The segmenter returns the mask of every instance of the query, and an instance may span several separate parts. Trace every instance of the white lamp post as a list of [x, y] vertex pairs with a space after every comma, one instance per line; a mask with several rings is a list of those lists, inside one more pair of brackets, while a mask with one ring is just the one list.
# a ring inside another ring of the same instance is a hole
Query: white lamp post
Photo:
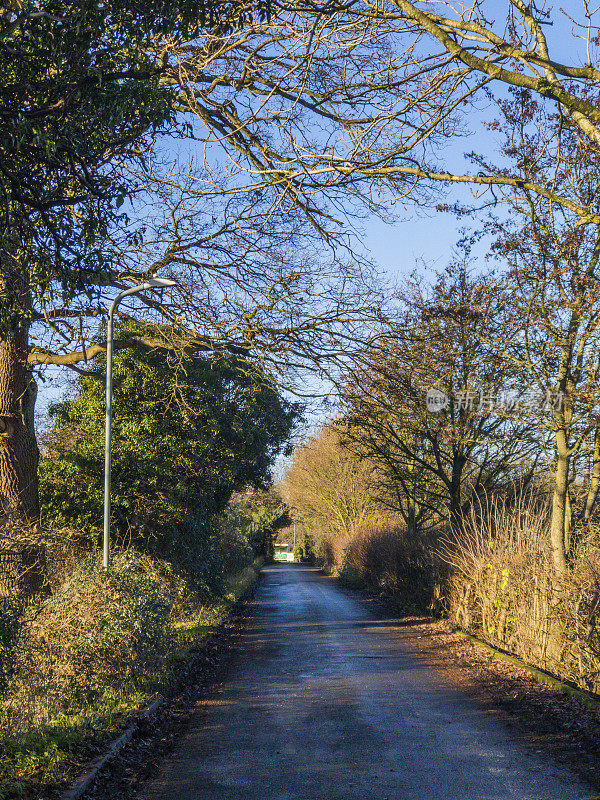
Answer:
[[108, 317], [106, 358], [107, 356], [106, 377], [105, 444], [104, 498], [103, 556], [103, 570], [108, 573], [110, 562], [110, 501], [111, 479], [111, 440], [112, 418], [113, 364], [113, 324], [115, 310], [122, 299], [127, 296], [135, 294], [148, 289], [172, 287], [176, 285], [175, 281], [163, 278], [151, 278], [145, 282], [122, 292], [115, 298], [110, 307]]

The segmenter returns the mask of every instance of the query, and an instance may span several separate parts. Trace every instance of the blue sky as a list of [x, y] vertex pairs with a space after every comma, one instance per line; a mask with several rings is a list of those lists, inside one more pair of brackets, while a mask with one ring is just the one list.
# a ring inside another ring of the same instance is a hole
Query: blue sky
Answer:
[[374, 217], [370, 219], [365, 227], [364, 245], [374, 262], [393, 280], [399, 279], [409, 274], [423, 262], [433, 271], [444, 268], [458, 236], [458, 222], [452, 215], [432, 212], [428, 215], [420, 214], [414, 209], [406, 213], [405, 218], [393, 224], [387, 224]]
[[[458, 237], [461, 224], [453, 215], [433, 212], [424, 213], [410, 204], [402, 213], [398, 222], [387, 224], [374, 216], [362, 222], [363, 231], [360, 240], [367, 254], [391, 282], [400, 280], [416, 268], [426, 268], [433, 273], [445, 267], [451, 255], [453, 247]], [[570, 35], [570, 25], [555, 6], [556, 25], [546, 30], [556, 57], [572, 63], [584, 62], [584, 52], [578, 52], [577, 44]], [[40, 386], [38, 409], [43, 415], [49, 403], [58, 400], [64, 392], [66, 371], [53, 369], [46, 372], [48, 380]], [[455, 171], [468, 171], [469, 165], [459, 156], [472, 145], [468, 139], [455, 142], [445, 156], [449, 156]], [[507, 0], [486, 0], [486, 8], [493, 8], [498, 21], [505, 19]], [[489, 132], [481, 135], [481, 119], [475, 118], [472, 134], [477, 134], [477, 144], [484, 148], [492, 143]], [[566, 0], [562, 7], [573, 16], [581, 16], [581, 5], [579, 0]]]

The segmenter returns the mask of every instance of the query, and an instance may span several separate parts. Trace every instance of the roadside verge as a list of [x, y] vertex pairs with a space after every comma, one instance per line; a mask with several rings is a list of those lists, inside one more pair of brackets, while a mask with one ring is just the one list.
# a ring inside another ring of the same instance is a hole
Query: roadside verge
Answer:
[[60, 796], [60, 800], [82, 800], [109, 766], [132, 742], [141, 733], [148, 729], [161, 714], [167, 705], [183, 691], [188, 684], [202, 681], [214, 668], [218, 662], [227, 624], [240, 607], [252, 594], [256, 586], [264, 561], [262, 557], [228, 581], [227, 593], [217, 612], [217, 617], [212, 626], [187, 649], [181, 649], [177, 654], [178, 664], [165, 687], [164, 692], [156, 697], [147, 705], [128, 719], [126, 727], [122, 734], [109, 745], [105, 752], [94, 760]]
[[[91, 788], [98, 775], [142, 732], [150, 727], [169, 705], [188, 685], [201, 683], [218, 662], [233, 619], [253, 592], [264, 562], [263, 558], [256, 561], [228, 579], [223, 597], [204, 606], [190, 609], [190, 613], [176, 621], [173, 646], [165, 655], [161, 668], [154, 679], [141, 686], [133, 687], [115, 703], [116, 713], [94, 716], [85, 710], [74, 718], [71, 726], [67, 716], [42, 729], [32, 728], [29, 736], [35, 749], [27, 750], [27, 741], [20, 744], [22, 754], [17, 762], [8, 749], [2, 757], [2, 785], [0, 789], [0, 800], [56, 798], [78, 800]], [[90, 722], [80, 719], [87, 713]]]

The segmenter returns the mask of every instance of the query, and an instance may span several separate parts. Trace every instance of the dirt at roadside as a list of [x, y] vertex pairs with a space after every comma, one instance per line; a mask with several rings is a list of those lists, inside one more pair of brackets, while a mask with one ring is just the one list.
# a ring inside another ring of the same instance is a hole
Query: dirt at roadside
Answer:
[[[496, 658], [484, 648], [463, 638], [459, 633], [452, 633], [445, 622], [421, 616], [406, 616], [397, 630], [410, 648], [422, 656], [430, 667], [468, 696], [494, 718], [510, 728], [512, 735], [533, 751], [547, 753], [589, 782], [596, 790], [600, 792], [600, 710], [590, 710], [576, 699], [546, 684], [539, 683], [526, 671]], [[372, 603], [382, 607], [379, 600], [365, 600]]]

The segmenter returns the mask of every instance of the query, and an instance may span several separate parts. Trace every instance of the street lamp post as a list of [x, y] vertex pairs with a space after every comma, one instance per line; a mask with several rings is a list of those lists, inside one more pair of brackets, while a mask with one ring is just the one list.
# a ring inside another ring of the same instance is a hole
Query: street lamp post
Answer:
[[114, 313], [121, 300], [127, 296], [135, 294], [148, 289], [172, 287], [176, 285], [175, 281], [163, 278], [151, 278], [145, 282], [122, 292], [115, 298], [110, 307], [108, 316], [106, 356], [107, 360], [106, 371], [106, 399], [105, 422], [105, 459], [104, 482], [104, 514], [103, 537], [103, 567], [105, 572], [109, 572], [110, 560], [110, 501], [111, 479], [111, 447], [112, 413], [113, 373], [113, 331]]

